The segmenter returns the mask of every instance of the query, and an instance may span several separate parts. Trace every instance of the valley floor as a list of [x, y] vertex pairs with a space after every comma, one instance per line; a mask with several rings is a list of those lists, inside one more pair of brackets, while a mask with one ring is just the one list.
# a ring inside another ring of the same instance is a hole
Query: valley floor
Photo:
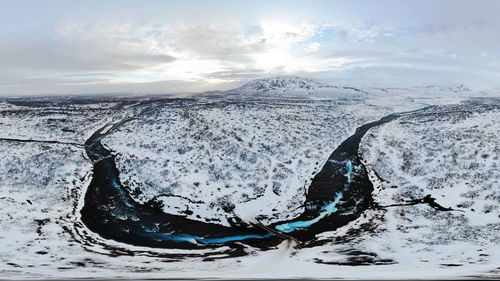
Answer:
[[[326, 99], [264, 99], [230, 100], [219, 97], [199, 97], [190, 99], [156, 98], [73, 100], [52, 98], [35, 101], [0, 100], [0, 254], [0, 278], [15, 279], [38, 278], [291, 278], [393, 278], [397, 279], [422, 278], [500, 277], [500, 141], [500, 97], [475, 95], [428, 95], [385, 91], [362, 97]], [[265, 225], [292, 218], [303, 212], [306, 189], [334, 149], [360, 126], [392, 113], [409, 111], [433, 105], [427, 111], [404, 114], [395, 120], [369, 130], [362, 141], [359, 153], [374, 185], [373, 202], [360, 218], [341, 228], [318, 235], [321, 246], [298, 247], [287, 240], [272, 249], [262, 250], [241, 244], [246, 255], [232, 257], [227, 246], [202, 250], [156, 249], [132, 246], [101, 238], [87, 229], [80, 219], [83, 197], [92, 177], [92, 167], [83, 145], [93, 132], [108, 123], [132, 114], [134, 118], [103, 139], [102, 143], [115, 153], [120, 180], [136, 202], [146, 203], [154, 199], [162, 202], [164, 212], [185, 216], [193, 220], [230, 225], [229, 218], [236, 217], [248, 222], [257, 217]], [[423, 200], [428, 194], [436, 205]]]

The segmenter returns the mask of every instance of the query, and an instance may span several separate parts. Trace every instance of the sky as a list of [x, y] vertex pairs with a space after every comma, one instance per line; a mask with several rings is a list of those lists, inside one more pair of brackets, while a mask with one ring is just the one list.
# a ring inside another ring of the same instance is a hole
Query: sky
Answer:
[[102, 0], [72, 1], [66, 0], [24, 1], [0, 0], [0, 96], [115, 93], [152, 94], [184, 93], [233, 88], [253, 79], [285, 75], [303, 76], [339, 84], [367, 87], [406, 86], [437, 84], [463, 84], [472, 89], [500, 88], [500, 1], [425, 0], [413, 1], [333, 1], [260, 1], [154, 1]]

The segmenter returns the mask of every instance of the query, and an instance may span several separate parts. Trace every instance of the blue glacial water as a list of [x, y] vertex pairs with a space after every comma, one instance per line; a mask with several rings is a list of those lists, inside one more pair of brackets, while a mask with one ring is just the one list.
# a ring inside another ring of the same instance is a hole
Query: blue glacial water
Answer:
[[299, 228], [306, 228], [318, 222], [325, 217], [337, 211], [336, 206], [342, 198], [343, 195], [342, 192], [338, 192], [336, 197], [334, 201], [322, 207], [322, 212], [315, 218], [310, 220], [302, 221], [296, 221], [275, 226], [277, 230], [285, 233], [289, 233]]
[[[296, 221], [282, 224], [275, 226], [275, 229], [281, 232], [288, 233], [292, 232], [297, 229], [301, 229], [309, 227], [314, 224], [319, 222], [322, 219], [329, 215], [338, 211], [337, 205], [343, 197], [343, 192], [337, 192], [334, 200], [321, 208], [321, 211], [317, 217], [313, 219], [302, 221]], [[347, 189], [352, 180], [352, 175], [353, 169], [351, 160], [346, 160], [345, 163], [347, 169], [347, 173], [345, 175], [346, 179], [346, 183], [344, 185], [344, 190]]]
[[212, 245], [229, 245], [233, 242], [242, 241], [247, 244], [270, 245], [284, 238], [279, 233], [292, 233], [294, 238], [302, 242], [313, 240], [318, 233], [336, 229], [357, 218], [369, 206], [373, 187], [362, 164], [358, 155], [359, 143], [369, 128], [394, 120], [398, 115], [392, 114], [377, 121], [363, 125], [357, 129], [355, 134], [347, 139], [335, 149], [322, 169], [314, 178], [307, 192], [304, 213], [290, 221], [273, 224], [267, 228], [276, 229], [276, 234], [271, 230], [250, 225], [226, 226], [215, 223], [192, 220], [182, 216], [165, 213], [153, 205], [141, 204], [134, 200], [120, 181], [113, 154], [99, 141], [130, 118], [122, 120], [104, 132], [105, 126], [94, 133], [85, 143], [87, 155], [94, 163], [93, 177], [85, 195], [85, 202], [81, 212], [82, 222], [91, 230], [104, 238], [139, 246], [166, 248], [194, 248]]
[[264, 235], [251, 234], [245, 235], [239, 235], [223, 237], [215, 238], [207, 238], [203, 237], [184, 234], [176, 235], [165, 233], [149, 233], [143, 235], [148, 236], [159, 241], [168, 240], [180, 242], [185, 242], [190, 243], [196, 245], [224, 244], [225, 243], [237, 241], [241, 241], [249, 239], [264, 239], [269, 238], [275, 236], [275, 234], [271, 233]]

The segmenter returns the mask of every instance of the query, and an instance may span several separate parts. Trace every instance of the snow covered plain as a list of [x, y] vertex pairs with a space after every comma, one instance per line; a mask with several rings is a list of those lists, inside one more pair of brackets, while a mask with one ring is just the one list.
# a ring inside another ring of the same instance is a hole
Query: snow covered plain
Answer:
[[[406, 89], [360, 89], [332, 86], [309, 79], [281, 78], [253, 81], [239, 89], [226, 92], [213, 92], [190, 99], [152, 99], [148, 101], [127, 99], [88, 100], [78, 103], [71, 100], [46, 99], [42, 102], [5, 100], [0, 103], [0, 222], [0, 275], [4, 278], [24, 278], [117, 277], [140, 278], [220, 277], [224, 278], [269, 277], [378, 278], [442, 278], [472, 276], [499, 277], [499, 148], [499, 102], [497, 93], [475, 93], [463, 88], [433, 87]], [[226, 253], [227, 247], [208, 250], [165, 250], [136, 247], [104, 239], [88, 231], [78, 218], [83, 196], [92, 176], [92, 165], [87, 159], [82, 144], [96, 130], [111, 120], [118, 120], [131, 110], [137, 117], [102, 140], [115, 154], [121, 180], [138, 202], [147, 202], [154, 199], [162, 203], [165, 212], [187, 216], [192, 219], [229, 225], [230, 218], [237, 217], [247, 221], [257, 217], [265, 224], [295, 217], [302, 211], [305, 190], [333, 150], [359, 126], [394, 112], [409, 111], [433, 104], [440, 105], [425, 112], [410, 114], [370, 130], [362, 141], [360, 153], [375, 185], [373, 206], [359, 219], [335, 231], [319, 234], [318, 240], [327, 241], [322, 246], [298, 248], [286, 241], [274, 249], [263, 251], [246, 246], [247, 256], [233, 258]], [[425, 204], [398, 206], [427, 195], [432, 195], [440, 205], [457, 210], [445, 212], [436, 210]]]
[[[365, 107], [358, 101], [346, 100], [323, 100], [319, 101], [301, 100], [230, 101], [180, 101], [174, 105], [158, 107], [154, 105], [138, 118], [124, 125], [121, 129], [104, 140], [105, 144], [117, 153], [117, 162], [121, 180], [140, 201], [145, 202], [155, 198], [162, 201], [166, 212], [186, 215], [192, 219], [216, 221], [229, 226], [228, 218], [239, 217], [249, 220], [257, 216], [265, 223], [296, 217], [301, 211], [300, 206], [305, 199], [304, 194], [314, 174], [319, 171], [331, 152], [360, 125], [387, 114], [388, 110]], [[130, 142], [131, 135], [135, 141]]]

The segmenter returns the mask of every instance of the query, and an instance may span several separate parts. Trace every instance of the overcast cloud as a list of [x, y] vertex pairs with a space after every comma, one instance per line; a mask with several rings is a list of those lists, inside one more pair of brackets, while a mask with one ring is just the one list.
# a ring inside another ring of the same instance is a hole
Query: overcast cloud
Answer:
[[342, 83], [366, 86], [407, 86], [442, 83], [462, 83], [474, 89], [500, 87], [500, 17], [496, 14], [500, 9], [500, 1], [254, 1], [247, 3], [240, 1], [191, 1], [185, 4], [177, 1], [25, 1], [0, 1], [0, 95], [72, 94], [121, 92], [126, 93], [176, 93], [231, 88], [251, 79], [279, 75], [302, 75]]

